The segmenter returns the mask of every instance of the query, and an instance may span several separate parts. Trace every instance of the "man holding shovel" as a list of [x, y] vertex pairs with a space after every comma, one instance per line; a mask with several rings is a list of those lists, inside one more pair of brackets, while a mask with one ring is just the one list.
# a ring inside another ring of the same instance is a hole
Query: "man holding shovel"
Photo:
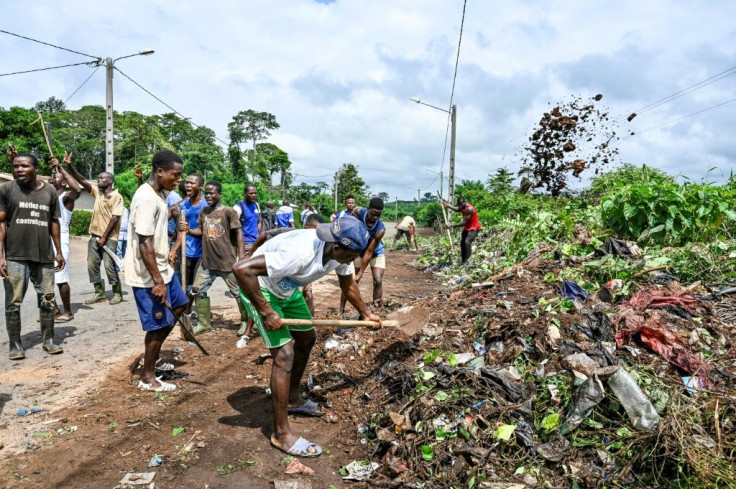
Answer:
[[337, 271], [340, 287], [350, 303], [361, 313], [361, 318], [380, 323], [380, 319], [367, 308], [353, 279], [354, 268], [352, 263], [368, 245], [369, 235], [364, 224], [352, 216], [344, 216], [329, 224], [319, 224], [316, 229], [306, 229], [285, 233], [269, 240], [254, 253], [253, 257], [235, 264], [233, 270], [242, 292], [241, 296], [273, 358], [271, 381], [274, 415], [274, 433], [271, 437], [271, 445], [290, 455], [304, 457], [317, 457], [323, 452], [320, 446], [296, 435], [290, 428], [288, 413], [318, 416], [323, 414], [312, 400], [304, 402], [298, 389], [312, 349], [316, 341], [314, 326], [285, 326], [282, 319], [311, 319], [311, 315], [299, 288], [333, 271]]
[[446, 202], [441, 202], [441, 205], [455, 212], [461, 212], [463, 219], [461, 222], [447, 225], [450, 228], [463, 226], [461, 238], [461, 260], [463, 264], [468, 260], [472, 253], [472, 244], [482, 227], [480, 223], [476, 209], [469, 203], [466, 200], [462, 195], [457, 198], [457, 208]]
[[168, 220], [169, 210], [164, 192], [173, 190], [181, 180], [183, 162], [177, 154], [165, 149], [153, 155], [151, 176], [146, 183], [138, 188], [131, 202], [129, 218], [130, 246], [125, 256], [125, 281], [132, 289], [143, 329], [146, 333], [143, 371], [138, 386], [142, 390], [161, 392], [176, 390], [176, 385], [164, 382], [156, 378], [154, 370], [163, 343], [173, 328], [176, 318], [181, 315], [189, 301], [179, 281], [174, 279], [174, 271], [169, 262]]

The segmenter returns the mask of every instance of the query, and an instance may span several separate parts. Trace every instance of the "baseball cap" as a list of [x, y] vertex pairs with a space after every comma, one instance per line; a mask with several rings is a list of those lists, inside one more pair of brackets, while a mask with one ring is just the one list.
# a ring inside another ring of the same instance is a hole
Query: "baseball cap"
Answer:
[[316, 228], [317, 237], [321, 240], [327, 242], [335, 242], [349, 249], [360, 253], [368, 246], [369, 238], [369, 233], [364, 223], [350, 215], [340, 217], [331, 223], [318, 224]]

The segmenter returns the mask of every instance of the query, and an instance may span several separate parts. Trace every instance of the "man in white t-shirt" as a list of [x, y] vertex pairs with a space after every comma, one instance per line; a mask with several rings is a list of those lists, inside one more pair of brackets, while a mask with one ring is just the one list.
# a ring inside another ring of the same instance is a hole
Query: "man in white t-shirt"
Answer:
[[[52, 157], [49, 164], [54, 172], [49, 181], [57, 190], [59, 197], [59, 207], [61, 216], [59, 220], [61, 252], [66, 262], [69, 263], [70, 249], [70, 224], [76, 201], [81, 193], [81, 188], [77, 181], [65, 170], [56, 157]], [[72, 320], [74, 316], [71, 309], [69, 268], [68, 266], [54, 274], [55, 282], [58, 288], [63, 308], [63, 314], [59, 309], [58, 302], [55, 306], [55, 323], [62, 323]], [[69, 164], [72, 159], [72, 154], [65, 152], [64, 163]]]
[[293, 456], [316, 457], [323, 451], [320, 446], [294, 434], [288, 420], [288, 413], [315, 416], [323, 415], [316, 403], [310, 400], [304, 402], [298, 389], [317, 336], [313, 326], [284, 326], [280, 318], [312, 319], [300, 288], [334, 271], [337, 273], [341, 290], [364, 319], [380, 322], [379, 318], [367, 308], [353, 279], [354, 268], [352, 262], [368, 245], [369, 236], [365, 225], [353, 216], [346, 216], [327, 224], [319, 224], [316, 229], [297, 230], [279, 235], [269, 240], [248, 259], [235, 264], [233, 270], [241, 290], [241, 296], [266, 346], [270, 349], [273, 360], [271, 379], [275, 433], [270, 437], [273, 446]]
[[148, 181], [137, 189], [131, 202], [129, 217], [130, 246], [125, 256], [125, 282], [132, 287], [142, 327], [146, 333], [144, 342], [145, 348], [143, 370], [138, 386], [142, 390], [161, 392], [176, 390], [176, 385], [165, 382], [156, 378], [154, 368], [159, 361], [161, 346], [175, 325], [175, 316], [181, 315], [189, 301], [179, 281], [174, 279], [174, 271], [169, 262], [169, 250], [168, 227], [169, 210], [164, 192], [173, 190], [180, 182], [184, 164], [177, 154], [168, 150], [162, 150], [155, 154], [152, 161], [153, 171]]

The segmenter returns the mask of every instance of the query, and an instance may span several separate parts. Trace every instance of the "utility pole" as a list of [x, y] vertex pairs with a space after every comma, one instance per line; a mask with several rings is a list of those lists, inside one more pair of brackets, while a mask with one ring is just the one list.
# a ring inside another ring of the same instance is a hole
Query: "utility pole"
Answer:
[[[114, 141], [113, 118], [113, 71], [115, 66], [115, 62], [121, 59], [142, 55], [149, 55], [155, 52], [151, 49], [145, 49], [133, 54], [114, 59], [108, 57], [105, 59], [106, 75], [106, 114], [105, 155], [106, 171], [114, 175]], [[103, 63], [101, 58], [96, 62], [96, 66], [99, 66]]]
[[448, 196], [450, 205], [455, 205], [454, 199], [455, 179], [455, 158], [456, 136], [456, 118], [457, 112], [456, 105], [453, 104], [451, 110], [451, 137], [450, 160], [450, 166], [448, 182]]
[[113, 126], [113, 70], [114, 66], [112, 58], [108, 57], [105, 62], [106, 68], [106, 133], [105, 137], [106, 145], [105, 159], [107, 172], [114, 174], [114, 157]]

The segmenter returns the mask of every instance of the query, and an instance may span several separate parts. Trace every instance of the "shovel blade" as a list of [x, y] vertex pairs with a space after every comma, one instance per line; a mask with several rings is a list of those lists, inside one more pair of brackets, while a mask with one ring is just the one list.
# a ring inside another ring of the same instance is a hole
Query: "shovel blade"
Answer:
[[388, 320], [396, 320], [399, 324], [398, 329], [404, 334], [410, 337], [425, 327], [429, 321], [429, 310], [421, 306], [405, 306], [391, 313], [387, 317]]

